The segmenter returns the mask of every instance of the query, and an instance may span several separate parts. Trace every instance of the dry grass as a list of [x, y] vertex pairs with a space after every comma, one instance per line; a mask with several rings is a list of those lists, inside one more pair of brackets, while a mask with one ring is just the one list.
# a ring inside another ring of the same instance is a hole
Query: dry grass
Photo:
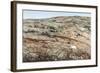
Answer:
[[36, 40], [38, 41], [34, 40], [32, 40], [30, 41], [29, 39], [25, 39], [24, 42], [24, 47], [23, 52], [24, 50], [23, 55], [23, 61], [25, 62], [29, 62], [44, 61], [52, 61], [67, 60], [77, 60], [90, 59], [91, 57], [89, 53], [88, 54], [87, 49], [83, 48], [84, 49], [80, 48], [73, 48], [72, 49], [71, 44], [68, 43], [68, 39], [67, 41], [66, 39], [67, 42], [55, 41], [56, 42], [52, 41], [54, 42], [50, 41], [46, 41], [40, 40], [42, 41], [38, 40], [40, 41]]

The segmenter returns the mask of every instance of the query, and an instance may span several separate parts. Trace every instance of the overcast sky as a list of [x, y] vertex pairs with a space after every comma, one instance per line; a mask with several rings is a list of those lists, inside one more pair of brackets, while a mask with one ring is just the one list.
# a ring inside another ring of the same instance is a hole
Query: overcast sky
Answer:
[[36, 19], [47, 18], [59, 16], [86, 16], [90, 17], [92, 15], [90, 13], [86, 13], [80, 12], [81, 13], [77, 12], [79, 13], [75, 12], [63, 12], [59, 11], [61, 12], [49, 11], [43, 11], [29, 10], [23, 10], [23, 19]]

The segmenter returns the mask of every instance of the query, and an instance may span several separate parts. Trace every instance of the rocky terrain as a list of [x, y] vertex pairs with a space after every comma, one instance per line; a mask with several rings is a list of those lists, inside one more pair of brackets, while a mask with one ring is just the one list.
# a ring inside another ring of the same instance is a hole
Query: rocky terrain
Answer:
[[80, 16], [59, 16], [55, 17], [42, 19], [24, 19], [23, 22], [23, 62], [29, 62], [46, 61], [52, 61], [69, 60], [78, 60], [91, 59], [91, 38], [91, 30], [90, 21], [91, 21], [90, 17]]

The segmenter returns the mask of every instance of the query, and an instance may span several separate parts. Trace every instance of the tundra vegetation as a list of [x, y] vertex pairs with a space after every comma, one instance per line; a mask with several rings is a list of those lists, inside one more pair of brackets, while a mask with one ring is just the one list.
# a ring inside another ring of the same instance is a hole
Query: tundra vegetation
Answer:
[[23, 22], [23, 50], [22, 48], [23, 56], [23, 62], [31, 62], [48, 61], [52, 61], [69, 60], [84, 60], [91, 59], [91, 38], [91, 30], [90, 21], [91, 21], [90, 17], [82, 16], [58, 16], [56, 17], [47, 18], [41, 19], [24, 19]]

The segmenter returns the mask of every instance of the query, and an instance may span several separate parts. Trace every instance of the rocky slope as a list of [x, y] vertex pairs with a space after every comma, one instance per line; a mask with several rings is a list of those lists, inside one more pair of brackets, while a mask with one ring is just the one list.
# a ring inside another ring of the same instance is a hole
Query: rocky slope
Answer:
[[23, 22], [23, 62], [28, 62], [45, 61], [51, 61], [68, 60], [77, 60], [90, 59], [91, 57], [91, 44], [90, 46], [91, 40], [91, 36], [90, 17], [76, 16], [57, 16], [59, 17], [55, 17], [44, 19], [25, 19]]

